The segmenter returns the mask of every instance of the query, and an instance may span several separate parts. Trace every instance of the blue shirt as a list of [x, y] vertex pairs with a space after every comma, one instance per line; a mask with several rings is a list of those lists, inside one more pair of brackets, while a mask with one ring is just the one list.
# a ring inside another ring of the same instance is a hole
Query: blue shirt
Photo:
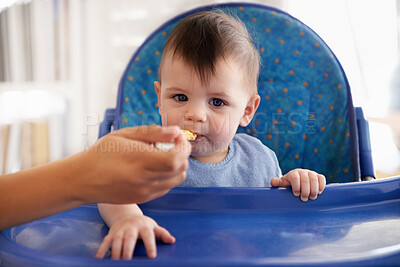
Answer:
[[189, 160], [189, 167], [187, 171], [187, 178], [183, 183], [178, 186], [183, 187], [270, 187], [270, 180], [275, 177], [281, 178], [281, 172], [277, 158], [274, 152], [263, 144], [260, 140], [246, 134], [236, 134], [229, 146], [229, 151], [227, 157], [222, 161], [216, 164], [209, 164], [200, 162], [190, 157]]

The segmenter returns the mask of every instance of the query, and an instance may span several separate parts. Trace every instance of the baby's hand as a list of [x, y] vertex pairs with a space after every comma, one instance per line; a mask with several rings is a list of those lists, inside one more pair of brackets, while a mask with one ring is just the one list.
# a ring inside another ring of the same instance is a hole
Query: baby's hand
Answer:
[[300, 196], [302, 201], [307, 201], [309, 197], [311, 200], [315, 200], [318, 194], [321, 194], [325, 188], [326, 182], [325, 176], [317, 173], [313, 171], [302, 169], [296, 169], [289, 172], [281, 178], [273, 178], [271, 181], [271, 187], [285, 187], [292, 186], [292, 192], [295, 197]]
[[149, 258], [156, 258], [156, 245], [155, 238], [161, 239], [165, 243], [172, 244], [175, 242], [175, 238], [164, 228], [160, 226], [151, 218], [143, 215], [132, 216], [123, 218], [115, 222], [111, 227], [108, 234], [106, 235], [95, 256], [97, 258], [103, 258], [105, 254], [111, 246], [112, 250], [111, 257], [113, 259], [123, 259], [128, 260], [132, 259], [134, 249], [138, 238], [143, 240], [146, 251]]

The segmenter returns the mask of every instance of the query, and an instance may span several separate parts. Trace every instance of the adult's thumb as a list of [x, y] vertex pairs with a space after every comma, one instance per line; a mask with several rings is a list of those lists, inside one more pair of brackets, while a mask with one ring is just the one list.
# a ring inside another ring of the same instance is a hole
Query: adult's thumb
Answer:
[[170, 142], [177, 138], [181, 132], [180, 128], [177, 126], [166, 127], [162, 127], [157, 125], [149, 125], [151, 126], [146, 126], [128, 127], [115, 131], [109, 134], [121, 136], [130, 139], [149, 143], [164, 142]]

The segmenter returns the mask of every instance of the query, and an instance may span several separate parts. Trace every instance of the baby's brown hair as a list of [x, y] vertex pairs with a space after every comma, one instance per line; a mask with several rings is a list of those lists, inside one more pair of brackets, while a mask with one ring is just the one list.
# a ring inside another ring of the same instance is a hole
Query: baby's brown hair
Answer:
[[236, 61], [243, 69], [244, 81], [252, 94], [257, 94], [257, 84], [259, 72], [260, 56], [254, 45], [245, 25], [239, 19], [219, 11], [220, 12], [199, 12], [186, 17], [175, 26], [169, 35], [166, 42], [159, 70], [159, 76], [160, 82], [163, 63], [166, 54], [171, 53], [172, 57], [181, 57], [188, 66], [193, 66], [199, 77], [204, 84], [208, 84], [210, 77], [215, 74], [216, 63], [220, 60], [230, 58]]

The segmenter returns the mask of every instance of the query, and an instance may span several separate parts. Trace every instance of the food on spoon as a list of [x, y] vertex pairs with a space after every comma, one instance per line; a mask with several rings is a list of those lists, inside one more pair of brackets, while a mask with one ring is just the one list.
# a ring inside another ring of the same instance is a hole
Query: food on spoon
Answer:
[[193, 141], [195, 140], [197, 136], [196, 134], [191, 132], [187, 130], [182, 130], [182, 131], [185, 136], [189, 141]]

